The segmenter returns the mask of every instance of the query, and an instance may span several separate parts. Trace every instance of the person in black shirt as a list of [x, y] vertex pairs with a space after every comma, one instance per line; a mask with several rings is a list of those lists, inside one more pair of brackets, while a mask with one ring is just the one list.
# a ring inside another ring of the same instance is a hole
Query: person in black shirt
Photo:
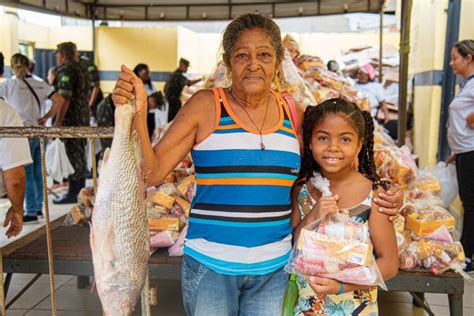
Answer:
[[201, 81], [201, 79], [191, 80], [187, 79], [183, 74], [187, 72], [190, 62], [182, 57], [179, 61], [179, 66], [167, 81], [165, 84], [164, 91], [169, 104], [168, 121], [169, 122], [173, 120], [180, 109], [182, 105], [180, 99], [181, 93], [184, 87], [185, 86], [189, 86]]

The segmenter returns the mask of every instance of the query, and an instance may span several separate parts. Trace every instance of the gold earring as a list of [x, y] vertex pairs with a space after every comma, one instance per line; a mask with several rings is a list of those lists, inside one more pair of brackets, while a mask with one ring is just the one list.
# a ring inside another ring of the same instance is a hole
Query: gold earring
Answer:
[[358, 156], [356, 156], [351, 165], [351, 168], [354, 170], [358, 170], [359, 165], [359, 161]]

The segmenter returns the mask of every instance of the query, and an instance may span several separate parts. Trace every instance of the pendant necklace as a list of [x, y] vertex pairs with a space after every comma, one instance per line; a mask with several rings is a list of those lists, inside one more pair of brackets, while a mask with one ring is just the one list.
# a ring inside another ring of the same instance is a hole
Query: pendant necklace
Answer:
[[244, 111], [254, 126], [257, 131], [259, 132], [260, 138], [260, 146], [261, 150], [265, 150], [266, 148], [263, 142], [263, 138], [262, 133], [263, 129], [266, 119], [268, 111], [270, 99], [270, 97], [268, 98], [265, 113], [264, 118], [260, 130], [257, 126], [248, 112], [245, 108], [245, 107], [240, 104], [237, 100], [232, 91], [232, 89], [229, 89], [229, 91], [231, 95], [234, 100]]

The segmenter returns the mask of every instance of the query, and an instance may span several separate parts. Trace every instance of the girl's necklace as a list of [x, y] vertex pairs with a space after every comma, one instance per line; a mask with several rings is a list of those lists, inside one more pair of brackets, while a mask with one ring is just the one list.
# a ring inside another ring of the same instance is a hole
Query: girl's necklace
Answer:
[[233, 99], [244, 111], [254, 126], [257, 131], [259, 132], [260, 138], [260, 146], [261, 150], [265, 150], [266, 148], [263, 142], [263, 138], [262, 134], [263, 128], [264, 127], [268, 111], [270, 99], [270, 97], [268, 98], [265, 112], [263, 121], [260, 130], [248, 112], [243, 105], [240, 104], [237, 100], [232, 91], [232, 89], [229, 89], [229, 91]]

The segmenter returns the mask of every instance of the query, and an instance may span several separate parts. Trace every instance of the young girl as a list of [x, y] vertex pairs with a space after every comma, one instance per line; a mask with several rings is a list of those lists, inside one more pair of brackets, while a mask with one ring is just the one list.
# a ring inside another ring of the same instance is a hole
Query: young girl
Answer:
[[[296, 182], [292, 192], [292, 225], [295, 229], [294, 233], [296, 241], [302, 228], [319, 218], [343, 209], [348, 211], [352, 221], [368, 225], [378, 267], [384, 280], [394, 277], [398, 270], [398, 258], [396, 240], [393, 225], [387, 216], [377, 211], [377, 206], [372, 199], [373, 192], [382, 183], [376, 173], [373, 158], [373, 134], [374, 126], [370, 113], [362, 111], [353, 103], [340, 99], [333, 99], [324, 102], [316, 107], [308, 107], [305, 112], [303, 127], [304, 157], [300, 173], [300, 180]], [[345, 284], [332, 279], [312, 277], [307, 280], [298, 277], [299, 300], [295, 308], [295, 315], [377, 315], [377, 287], [370, 287], [353, 284]], [[309, 181], [315, 170], [330, 181], [331, 197], [322, 197], [320, 192]]]

